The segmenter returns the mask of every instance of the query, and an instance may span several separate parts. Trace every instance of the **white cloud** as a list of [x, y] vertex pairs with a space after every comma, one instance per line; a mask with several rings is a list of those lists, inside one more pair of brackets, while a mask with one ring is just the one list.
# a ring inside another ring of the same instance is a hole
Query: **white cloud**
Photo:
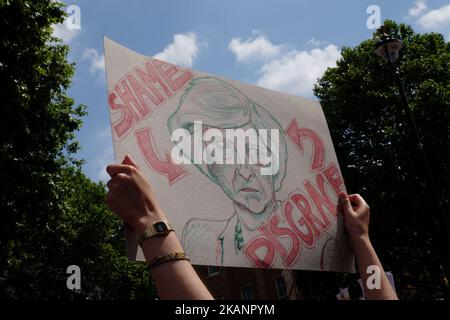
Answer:
[[[274, 45], [263, 35], [261, 31], [252, 31], [258, 36], [243, 41], [239, 38], [231, 38], [228, 49], [235, 53], [238, 62], [247, 62], [251, 60], [259, 61], [263, 63], [259, 71], [259, 76], [256, 83], [260, 86], [293, 94], [311, 97], [313, 93], [312, 89], [318, 78], [322, 76], [323, 72], [329, 67], [335, 66], [336, 60], [340, 58], [340, 51], [335, 45], [313, 38], [307, 41], [306, 45], [314, 49], [304, 51], [294, 50], [287, 52], [282, 52], [288, 45]], [[327, 45], [324, 49], [318, 48]]]
[[[78, 10], [78, 18], [80, 14], [79, 10], [80, 10], [78, 6], [74, 5], [70, 5], [66, 9], [64, 6], [59, 8], [64, 11], [69, 15], [67, 16], [63, 23], [57, 24], [52, 25], [53, 30], [52, 35], [54, 37], [59, 38], [66, 44], [70, 44], [81, 32], [81, 26], [79, 25], [80, 21], [78, 20], [78, 25], [74, 23], [76, 19], [74, 14], [75, 14], [74, 10]], [[51, 2], [56, 2], [63, 3], [66, 1], [60, 0], [51, 0]]]
[[90, 64], [89, 71], [90, 69], [91, 74], [96, 74], [97, 72], [100, 76], [103, 80], [105, 76], [105, 61], [104, 56], [103, 54], [99, 54], [97, 50], [93, 48], [87, 48], [83, 53], [81, 59], [84, 60], [88, 60]]
[[234, 53], [238, 62], [247, 62], [251, 60], [266, 60], [274, 57], [278, 55], [280, 51], [281, 46], [274, 45], [266, 39], [264, 35], [260, 35], [255, 38], [250, 38], [244, 41], [240, 38], [232, 38], [229, 44], [228, 49]]
[[66, 24], [67, 23], [61, 23], [63, 24], [58, 24], [51, 26], [53, 27], [53, 31], [52, 35], [57, 38], [61, 38], [64, 43], [69, 44], [80, 34], [80, 29], [69, 29]]
[[431, 29], [440, 30], [450, 24], [450, 3], [440, 8], [430, 11], [419, 18], [418, 23], [421, 26], [426, 29]]
[[409, 16], [411, 17], [415, 17], [420, 15], [426, 11], [427, 9], [426, 0], [416, 0], [413, 7], [409, 9]]
[[322, 49], [318, 48], [307, 51], [300, 51], [294, 50], [287, 53], [278, 58], [266, 63], [261, 69], [261, 75], [257, 82], [260, 86], [293, 94], [311, 97], [313, 94], [312, 89], [318, 78], [322, 76], [323, 72], [329, 67], [335, 66], [336, 60], [340, 58], [340, 51], [336, 45], [331, 44]]
[[186, 34], [175, 34], [173, 38], [173, 42], [166, 47], [163, 51], [153, 56], [158, 59], [179, 65], [187, 67], [192, 67], [194, 61], [197, 56], [199, 51], [199, 47], [197, 41], [197, 37], [195, 33], [191, 32]]
[[322, 41], [314, 38], [310, 38], [312, 39], [308, 40], [306, 44], [311, 47], [318, 47], [326, 45], [327, 43], [326, 41]]

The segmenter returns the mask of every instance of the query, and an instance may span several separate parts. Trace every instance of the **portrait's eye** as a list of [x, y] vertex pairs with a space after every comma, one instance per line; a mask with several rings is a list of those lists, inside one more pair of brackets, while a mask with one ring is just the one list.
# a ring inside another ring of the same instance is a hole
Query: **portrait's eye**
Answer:
[[257, 160], [256, 165], [260, 166], [261, 167], [270, 167], [270, 166], [272, 162], [272, 155], [270, 149], [264, 146], [258, 146], [255, 151], [256, 151], [257, 156]]

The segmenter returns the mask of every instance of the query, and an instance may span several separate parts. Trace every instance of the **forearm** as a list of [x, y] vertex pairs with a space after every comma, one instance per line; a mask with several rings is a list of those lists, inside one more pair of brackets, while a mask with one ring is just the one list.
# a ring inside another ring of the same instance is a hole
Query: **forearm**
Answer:
[[[152, 277], [158, 292], [160, 299], [167, 299], [188, 300], [191, 299], [213, 299], [211, 295], [198, 276], [189, 261], [183, 260], [176, 260], [159, 265], [152, 269]], [[184, 251], [174, 232], [170, 232], [167, 236], [161, 237], [156, 237], [143, 242], [142, 249], [146, 258], [147, 262], [158, 256], [165, 255], [169, 253]]]
[[[353, 240], [353, 244], [356, 258], [366, 296], [367, 300], [397, 300], [398, 298], [390, 283], [378, 257], [368, 237], [362, 237]], [[375, 288], [371, 289], [367, 288], [367, 280], [369, 276], [366, 269], [372, 265], [377, 266], [381, 272], [380, 277], [380, 285], [379, 289]]]

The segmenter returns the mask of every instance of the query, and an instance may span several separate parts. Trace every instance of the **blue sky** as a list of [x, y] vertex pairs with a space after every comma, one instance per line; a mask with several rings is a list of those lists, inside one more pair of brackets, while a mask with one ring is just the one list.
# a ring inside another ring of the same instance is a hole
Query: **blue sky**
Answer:
[[103, 34], [137, 52], [221, 76], [311, 98], [313, 84], [326, 68], [334, 65], [342, 46], [354, 46], [371, 36], [374, 30], [368, 29], [367, 22], [370, 15], [366, 11], [371, 4], [379, 7], [381, 20], [389, 19], [410, 24], [418, 32], [438, 31], [450, 39], [450, 1], [436, 0], [368, 1], [362, 0], [329, 1], [319, 0], [229, 0], [225, 1], [203, 0], [130, 0], [124, 1], [112, 0], [76, 1], [64, 1], [68, 5], [78, 5], [81, 14], [80, 29], [68, 29], [66, 24], [55, 26], [53, 33], [71, 47], [69, 59], [76, 63], [76, 72], [69, 94], [78, 103], [87, 104], [89, 114], [84, 119], [84, 124], [76, 136], [82, 147], [77, 157], [87, 160], [82, 170], [93, 180], [108, 180], [104, 167], [114, 161], [107, 100], [103, 53]]

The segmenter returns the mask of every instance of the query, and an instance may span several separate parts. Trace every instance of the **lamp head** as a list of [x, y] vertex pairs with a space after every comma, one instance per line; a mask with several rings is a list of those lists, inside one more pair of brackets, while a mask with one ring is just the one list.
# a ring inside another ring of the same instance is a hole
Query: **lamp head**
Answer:
[[375, 47], [375, 52], [378, 56], [382, 57], [385, 61], [389, 63], [393, 63], [397, 60], [399, 56], [399, 52], [403, 47], [404, 46], [401, 40], [389, 38], [382, 40], [378, 41]]

